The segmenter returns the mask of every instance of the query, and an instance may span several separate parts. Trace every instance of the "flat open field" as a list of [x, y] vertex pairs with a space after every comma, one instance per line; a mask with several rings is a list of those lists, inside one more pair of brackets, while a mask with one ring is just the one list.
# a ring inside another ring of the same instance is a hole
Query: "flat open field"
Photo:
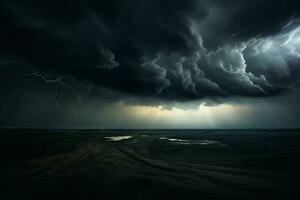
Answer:
[[0, 199], [6, 200], [49, 199], [128, 199], [132, 200], [139, 199], [202, 199], [206, 200], [213, 199], [259, 199], [263, 200], [274, 199], [298, 199], [294, 195], [298, 195], [300, 188], [300, 130], [13, 130], [1, 129], [0, 134], [0, 156], [1, 160], [0, 171]]

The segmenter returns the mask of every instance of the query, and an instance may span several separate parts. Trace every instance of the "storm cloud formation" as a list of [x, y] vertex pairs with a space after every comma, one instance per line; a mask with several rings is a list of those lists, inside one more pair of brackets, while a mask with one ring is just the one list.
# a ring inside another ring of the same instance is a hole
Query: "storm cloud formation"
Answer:
[[[148, 97], [155, 102], [187, 102], [193, 100], [240, 97], [265, 97], [282, 95], [288, 92], [298, 90], [300, 73], [299, 65], [300, 57], [300, 30], [299, 26], [300, 4], [297, 0], [189, 0], [185, 1], [177, 0], [172, 1], [162, 0], [91, 0], [59, 1], [31, 0], [26, 2], [19, 0], [0, 0], [0, 20], [2, 28], [0, 34], [0, 51], [1, 67], [17, 71], [21, 68], [25, 74], [34, 75], [47, 80], [60, 77], [68, 77], [61, 82], [63, 87], [69, 76], [78, 83], [86, 83], [102, 90], [117, 92], [119, 95], [107, 98], [118, 99], [133, 97], [145, 102]], [[106, 98], [106, 93], [95, 92], [95, 98]], [[47, 73], [42, 77], [37, 72]]]

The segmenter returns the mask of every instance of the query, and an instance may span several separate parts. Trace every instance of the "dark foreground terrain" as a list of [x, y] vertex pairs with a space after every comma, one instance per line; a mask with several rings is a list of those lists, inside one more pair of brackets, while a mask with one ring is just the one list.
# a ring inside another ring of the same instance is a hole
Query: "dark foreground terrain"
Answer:
[[49, 199], [128, 199], [132, 200], [139, 199], [205, 199], [249, 199], [253, 200], [260, 199], [264, 200], [273, 199], [300, 199], [298, 195], [300, 188], [300, 130], [235, 130], [230, 131], [171, 130], [134, 130], [105, 131], [93, 130], [0, 130], [0, 138], [0, 200], [18, 199], [22, 200]]

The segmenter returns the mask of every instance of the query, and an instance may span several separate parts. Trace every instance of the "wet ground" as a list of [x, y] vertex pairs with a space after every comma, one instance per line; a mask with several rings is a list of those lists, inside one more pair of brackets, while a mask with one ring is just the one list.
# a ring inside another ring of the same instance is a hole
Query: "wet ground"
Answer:
[[133, 130], [11, 130], [0, 130], [0, 153], [1, 158], [0, 175], [0, 199], [118, 199], [208, 199], [290, 199], [294, 195], [293, 200], [299, 194], [300, 184], [300, 130], [294, 130]]

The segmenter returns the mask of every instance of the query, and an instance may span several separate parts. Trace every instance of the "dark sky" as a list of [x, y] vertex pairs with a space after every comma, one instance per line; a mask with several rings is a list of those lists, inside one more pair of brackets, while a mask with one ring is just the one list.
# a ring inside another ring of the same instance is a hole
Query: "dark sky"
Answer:
[[0, 127], [38, 127], [51, 128], [72, 127], [95, 128], [279, 128], [293, 128], [300, 127], [300, 92], [300, 4], [299, 0], [147, 0], [25, 0], [0, 0], [0, 87], [1, 91], [0, 120]]

